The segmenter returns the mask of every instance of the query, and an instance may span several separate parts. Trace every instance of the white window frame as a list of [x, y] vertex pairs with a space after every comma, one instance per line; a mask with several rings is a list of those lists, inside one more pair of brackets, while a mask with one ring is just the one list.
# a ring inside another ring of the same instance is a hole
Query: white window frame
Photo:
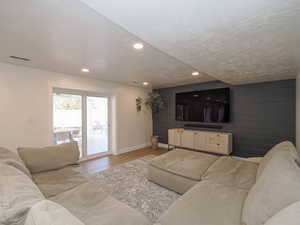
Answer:
[[[61, 94], [80, 95], [82, 100], [82, 156], [80, 160], [81, 161], [83, 161], [91, 159], [96, 158], [110, 154], [112, 154], [112, 131], [111, 127], [112, 121], [112, 97], [110, 94], [104, 93], [100, 93], [85, 91], [69, 89], [55, 88], [53, 88], [52, 93], [52, 109], [53, 107], [53, 94]], [[108, 102], [108, 150], [107, 152], [99, 153], [91, 155], [87, 155], [87, 97], [100, 97], [107, 98]], [[53, 109], [52, 112], [52, 137], [54, 137], [53, 120]]]

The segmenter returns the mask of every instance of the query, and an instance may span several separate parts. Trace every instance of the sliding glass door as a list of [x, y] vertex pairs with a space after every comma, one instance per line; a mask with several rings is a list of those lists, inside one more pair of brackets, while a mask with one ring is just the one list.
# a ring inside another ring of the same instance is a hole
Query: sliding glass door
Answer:
[[53, 123], [54, 143], [59, 144], [71, 141], [77, 141], [81, 155], [83, 154], [83, 147], [82, 124], [82, 96], [78, 95], [59, 93], [53, 93]]
[[108, 150], [108, 98], [102, 97], [95, 97], [87, 96], [87, 156], [92, 155], [100, 153], [107, 152]]
[[109, 127], [109, 97], [85, 92], [55, 89], [53, 95], [53, 126], [54, 140], [55, 144], [65, 143], [74, 140], [78, 142], [78, 143], [82, 158], [105, 154], [109, 151], [109, 136], [110, 132]]

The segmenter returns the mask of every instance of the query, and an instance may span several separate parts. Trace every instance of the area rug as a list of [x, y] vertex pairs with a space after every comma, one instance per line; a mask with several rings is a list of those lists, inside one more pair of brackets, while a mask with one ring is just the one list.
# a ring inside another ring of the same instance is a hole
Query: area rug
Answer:
[[150, 160], [156, 156], [150, 155], [148, 156], [119, 165], [98, 173], [93, 176], [95, 181], [100, 184], [102, 190], [122, 202], [137, 210], [146, 216], [150, 221], [155, 222], [169, 207], [172, 203], [180, 197], [180, 195], [174, 192], [148, 181], [146, 177], [147, 171], [147, 165]]

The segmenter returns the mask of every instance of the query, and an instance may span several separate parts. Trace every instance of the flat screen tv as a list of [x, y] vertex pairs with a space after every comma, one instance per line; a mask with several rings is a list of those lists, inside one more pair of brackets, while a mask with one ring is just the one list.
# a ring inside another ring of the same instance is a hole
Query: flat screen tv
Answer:
[[217, 89], [201, 91], [197, 91], [181, 93], [176, 93], [176, 120], [179, 121], [202, 122], [211, 123], [225, 123], [229, 122], [230, 118], [230, 88], [223, 88], [221, 89]]

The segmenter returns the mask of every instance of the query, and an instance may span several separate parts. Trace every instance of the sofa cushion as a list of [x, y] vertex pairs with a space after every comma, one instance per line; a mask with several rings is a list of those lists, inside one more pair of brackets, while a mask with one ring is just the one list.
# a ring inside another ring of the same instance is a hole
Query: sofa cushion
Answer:
[[151, 166], [185, 177], [198, 181], [200, 180], [203, 173], [207, 170], [209, 166], [219, 158], [219, 156], [203, 153], [180, 149], [176, 149], [157, 157], [152, 160], [150, 164]]
[[78, 166], [68, 166], [66, 167], [61, 169], [38, 173], [33, 174], [33, 179], [34, 181], [37, 185], [46, 198], [49, 198], [56, 195], [68, 190], [69, 190], [85, 182], [87, 182], [87, 178], [81, 173], [81, 168]]
[[8, 149], [0, 147], [0, 162], [5, 164], [10, 165], [18, 169], [23, 172], [30, 177], [31, 177], [31, 174], [19, 156], [18, 153]]
[[77, 142], [69, 142], [71, 143], [66, 143], [58, 145], [41, 148], [18, 148], [19, 155], [22, 159], [31, 173], [35, 173], [40, 172], [63, 168], [65, 166], [77, 164], [80, 154], [78, 147]]
[[50, 198], [50, 200], [56, 202], [64, 207], [68, 210], [86, 225], [121, 225], [150, 225], [150, 222], [141, 214], [123, 203], [120, 202], [111, 197], [107, 194], [101, 191], [99, 185], [89, 182]]
[[257, 163], [250, 162], [230, 157], [220, 157], [216, 162], [211, 165], [202, 177], [202, 180], [211, 180], [211, 181], [229, 186], [233, 186], [238, 188], [249, 189], [253, 186], [256, 180], [256, 173], [258, 165]]
[[265, 168], [250, 191], [245, 202], [242, 219], [248, 225], [262, 225], [272, 216], [284, 208], [293, 203], [300, 200], [300, 169], [296, 161], [297, 157], [289, 151], [279, 151], [272, 156]]
[[185, 224], [192, 225], [240, 225], [241, 221], [241, 214], [244, 201], [247, 195], [247, 191], [233, 187], [225, 186], [222, 184], [218, 184], [208, 180], [206, 181], [201, 181], [175, 202], [163, 215], [158, 222], [162, 225], [181, 225]]
[[199, 182], [173, 173], [171, 173], [167, 171], [159, 169], [150, 165], [149, 167], [148, 165], [148, 173], [147, 178], [151, 181], [164, 187], [174, 191], [178, 193], [183, 194], [189, 190], [192, 187]]
[[257, 178], [259, 177], [266, 166], [273, 156], [275, 154], [280, 151], [289, 151], [296, 155], [297, 155], [297, 151], [293, 143], [292, 143], [288, 141], [285, 141], [278, 144], [277, 144], [270, 149], [267, 153], [260, 161], [260, 163], [257, 172]]
[[300, 201], [297, 202], [292, 204], [282, 210], [276, 214], [265, 223], [265, 225], [299, 225], [300, 223]]
[[12, 224], [16, 225], [23, 224], [27, 213], [30, 208], [36, 203], [44, 199], [44, 197], [37, 187], [30, 178], [21, 171], [12, 166], [0, 163], [0, 217], [0, 224]]
[[27, 216], [26, 220], [25, 225], [85, 225], [67, 210], [58, 204], [54, 202], [47, 200], [43, 200], [43, 201], [36, 203], [30, 210]]

